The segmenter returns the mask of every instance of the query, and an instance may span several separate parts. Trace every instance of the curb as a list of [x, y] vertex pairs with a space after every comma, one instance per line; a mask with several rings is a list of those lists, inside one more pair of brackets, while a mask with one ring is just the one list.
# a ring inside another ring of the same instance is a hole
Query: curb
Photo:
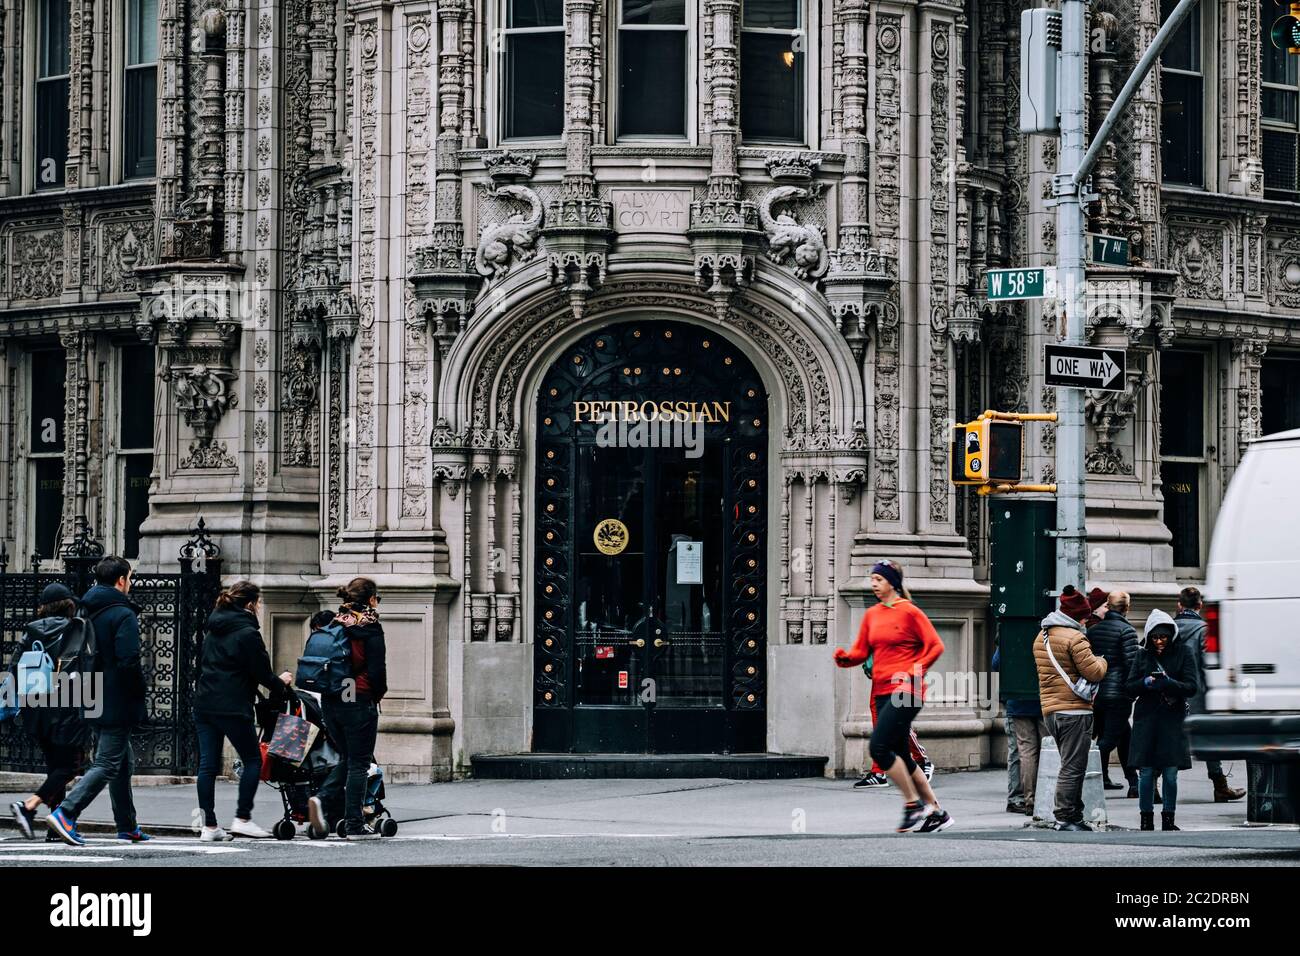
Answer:
[[[189, 827], [172, 824], [153, 824], [143, 823], [139, 826], [151, 836], [183, 837], [188, 836], [198, 838], [194, 830]], [[78, 821], [77, 828], [82, 833], [115, 835], [117, 831], [114, 823], [100, 821]], [[19, 832], [16, 822], [10, 816], [0, 818], [0, 831], [10, 831]], [[34, 829], [45, 830], [44, 816], [34, 822]], [[43, 838], [38, 835], [36, 843]]]

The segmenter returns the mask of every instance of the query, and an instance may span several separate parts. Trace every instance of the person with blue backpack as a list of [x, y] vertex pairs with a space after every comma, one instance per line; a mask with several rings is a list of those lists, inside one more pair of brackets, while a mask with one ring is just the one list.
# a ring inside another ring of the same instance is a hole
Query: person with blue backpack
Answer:
[[341, 758], [316, 795], [308, 800], [309, 823], [317, 836], [328, 836], [340, 818], [344, 821], [344, 837], [350, 840], [379, 838], [379, 834], [364, 823], [362, 813], [369, 768], [373, 761], [378, 729], [378, 706], [386, 692], [386, 647], [378, 610], [380, 599], [375, 581], [359, 576], [337, 591], [343, 603], [331, 622], [309, 636], [295, 682], [299, 688], [320, 692], [326, 730]]
[[95, 729], [95, 753], [91, 766], [66, 798], [46, 818], [46, 826], [68, 845], [83, 846], [86, 842], [76, 828], [77, 817], [106, 786], [109, 790], [118, 839], [136, 843], [151, 839], [139, 828], [130, 785], [135, 760], [131, 744], [131, 730], [147, 720], [146, 697], [147, 689], [141, 662], [141, 646], [138, 616], [140, 608], [129, 599], [132, 569], [129, 561], [119, 556], [106, 556], [95, 565], [95, 583], [80, 600], [93, 629], [97, 660], [95, 676], [98, 693], [94, 708], [83, 707], [83, 717]]
[[[62, 583], [54, 582], [43, 588], [36, 619], [27, 625], [23, 641], [15, 653], [9, 672], [14, 687], [25, 695], [31, 694], [35, 684], [42, 685], [38, 696], [26, 700], [19, 717], [23, 731], [38, 744], [46, 765], [46, 777], [27, 800], [13, 802], [10, 808], [20, 832], [29, 840], [35, 837], [33, 825], [37, 809], [42, 803], [52, 810], [63, 801], [68, 785], [84, 763], [89, 732], [76, 701], [63, 698], [67, 683], [58, 683], [66, 675], [80, 678], [79, 668], [85, 643], [87, 622], [78, 616], [74, 593]], [[57, 840], [53, 833], [47, 833], [47, 839]]]
[[[200, 755], [197, 783], [199, 806], [204, 818], [199, 839], [204, 842], [219, 842], [236, 837], [266, 839], [273, 835], [252, 820], [252, 809], [261, 771], [262, 757], [252, 707], [260, 686], [266, 687], [274, 701], [284, 700], [291, 675], [274, 673], [259, 627], [260, 589], [250, 581], [239, 581], [220, 593], [207, 623], [194, 699], [194, 716]], [[228, 831], [219, 826], [215, 810], [215, 781], [220, 769], [223, 744], [228, 738], [242, 761], [235, 818]]]

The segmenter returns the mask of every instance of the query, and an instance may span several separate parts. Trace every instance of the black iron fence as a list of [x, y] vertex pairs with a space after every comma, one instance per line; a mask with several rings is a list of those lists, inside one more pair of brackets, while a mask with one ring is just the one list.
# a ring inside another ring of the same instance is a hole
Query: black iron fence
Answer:
[[[178, 573], [133, 573], [129, 598], [139, 606], [143, 666], [147, 689], [147, 720], [133, 736], [137, 773], [192, 774], [197, 771], [198, 754], [193, 724], [192, 698], [204, 627], [220, 587], [220, 551], [210, 538], [200, 517], [192, 537], [178, 552]], [[40, 593], [50, 582], [63, 582], [79, 597], [93, 585], [93, 567], [104, 554], [101, 546], [82, 535], [62, 556], [64, 571], [9, 572], [6, 553], [0, 549], [0, 666], [7, 667], [37, 609]], [[0, 726], [0, 771], [43, 772], [44, 764], [38, 747], [12, 720]]]

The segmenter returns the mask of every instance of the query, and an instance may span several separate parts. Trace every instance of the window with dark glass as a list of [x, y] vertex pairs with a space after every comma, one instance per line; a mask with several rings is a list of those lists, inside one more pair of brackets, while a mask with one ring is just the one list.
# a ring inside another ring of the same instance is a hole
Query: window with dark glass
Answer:
[[146, 345], [130, 345], [120, 348], [119, 419], [119, 452], [121, 475], [120, 513], [122, 524], [122, 553], [125, 558], [139, 557], [140, 527], [149, 514], [149, 491], [153, 461], [155, 358], [153, 347]]
[[507, 0], [506, 25], [504, 31], [504, 59], [503, 74], [504, 96], [504, 138], [552, 138], [561, 136], [564, 126], [564, 49], [563, 0]]
[[69, 44], [69, 0], [37, 0], [37, 43], [35, 97], [35, 184], [37, 188], [50, 188], [63, 186], [68, 149], [70, 53]]
[[618, 43], [618, 133], [620, 137], [684, 137], [686, 133], [688, 32], [686, 17], [686, 0], [619, 0]]
[[742, 138], [748, 141], [783, 142], [801, 143], [804, 138], [804, 98], [806, 38], [802, 30], [800, 10], [803, 0], [743, 0], [740, 51], [740, 117]]
[[123, 128], [124, 150], [123, 173], [126, 178], [155, 176], [156, 170], [158, 22], [158, 0], [127, 0]]
[[58, 550], [60, 525], [63, 511], [65, 379], [66, 375], [65, 354], [59, 350], [44, 350], [31, 353], [28, 432], [31, 535], [31, 551], [46, 559], [55, 557]]
[[1290, 357], [1264, 358], [1261, 368], [1261, 427], [1263, 436], [1300, 428], [1300, 354]]
[[1160, 463], [1165, 523], [1171, 533], [1174, 567], [1199, 568], [1202, 563], [1202, 536], [1203, 492], [1207, 474], [1206, 421], [1205, 410], [1206, 356], [1202, 353], [1169, 350], [1160, 354]]
[[1300, 161], [1300, 107], [1300, 64], [1298, 58], [1274, 46], [1268, 28], [1279, 11], [1271, 0], [1262, 0], [1261, 78], [1262, 82], [1261, 98], [1262, 144], [1265, 190], [1278, 198], [1293, 199], [1300, 197], [1300, 183], [1297, 172]]
[[[1203, 136], [1204, 132], [1204, 81], [1200, 13], [1197, 9], [1186, 19], [1161, 56], [1160, 80], [1161, 88], [1161, 151], [1163, 178], [1166, 182], [1197, 186], [1204, 186]], [[1176, 0], [1161, 0], [1162, 21], [1167, 19], [1176, 5]]]

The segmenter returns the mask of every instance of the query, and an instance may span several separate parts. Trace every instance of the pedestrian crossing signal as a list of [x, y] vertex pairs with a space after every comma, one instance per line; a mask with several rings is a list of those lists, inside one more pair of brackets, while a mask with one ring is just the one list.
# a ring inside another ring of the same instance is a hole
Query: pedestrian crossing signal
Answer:
[[1023, 439], [1021, 422], [980, 417], [976, 421], [953, 426], [950, 444], [950, 478], [956, 485], [980, 485], [994, 483], [1018, 484], [1022, 473]]

